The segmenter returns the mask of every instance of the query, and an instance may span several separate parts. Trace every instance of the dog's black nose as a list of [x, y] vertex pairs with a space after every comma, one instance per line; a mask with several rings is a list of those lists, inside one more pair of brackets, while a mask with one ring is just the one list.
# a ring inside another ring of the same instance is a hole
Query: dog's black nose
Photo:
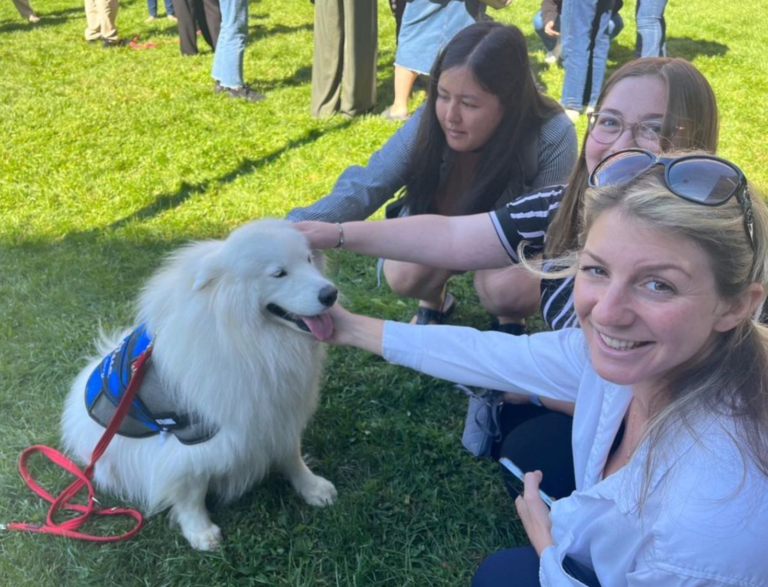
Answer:
[[332, 285], [328, 285], [321, 289], [318, 296], [320, 303], [327, 307], [329, 307], [333, 305], [337, 299], [338, 294], [338, 290]]

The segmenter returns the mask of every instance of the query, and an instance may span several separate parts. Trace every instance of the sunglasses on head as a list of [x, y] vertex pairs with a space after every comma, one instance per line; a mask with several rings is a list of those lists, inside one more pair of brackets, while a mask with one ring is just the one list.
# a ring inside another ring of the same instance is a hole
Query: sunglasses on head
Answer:
[[754, 251], [753, 230], [754, 220], [746, 177], [736, 165], [724, 159], [709, 155], [685, 155], [677, 157], [664, 157], [643, 149], [627, 149], [612, 154], [599, 163], [590, 175], [588, 181], [589, 187], [601, 187], [628, 183], [646, 171], [657, 165], [664, 165], [664, 182], [672, 193], [681, 198], [705, 206], [720, 206], [735, 196], [743, 211], [745, 227], [751, 245]]

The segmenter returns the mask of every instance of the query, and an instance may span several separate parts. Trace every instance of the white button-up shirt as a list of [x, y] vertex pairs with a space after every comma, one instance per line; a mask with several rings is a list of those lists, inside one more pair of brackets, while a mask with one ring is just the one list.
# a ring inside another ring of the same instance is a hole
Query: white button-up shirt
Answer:
[[[516, 337], [501, 333], [446, 326], [414, 326], [387, 321], [384, 328], [383, 355], [390, 362], [410, 367], [427, 374], [458, 383], [576, 402], [572, 441], [577, 491], [554, 504], [551, 513], [554, 546], [547, 547], [541, 556], [540, 581], [544, 587], [583, 585], [561, 569], [566, 554], [594, 569], [603, 587], [686, 587], [713, 586], [768, 587], [768, 479], [745, 457], [732, 439], [738, 433], [732, 420], [709, 415], [697, 419], [689, 428], [682, 424], [656, 449], [651, 477], [646, 481], [647, 450], [641, 445], [628, 465], [603, 480], [603, 472], [611, 447], [631, 399], [631, 389], [602, 380], [592, 369], [582, 330], [573, 329]], [[638, 508], [643, 490], [646, 496], [642, 509]]]

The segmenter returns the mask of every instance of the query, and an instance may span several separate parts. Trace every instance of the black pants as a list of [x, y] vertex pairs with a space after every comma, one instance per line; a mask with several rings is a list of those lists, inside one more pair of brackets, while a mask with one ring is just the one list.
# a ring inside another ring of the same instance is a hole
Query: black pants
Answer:
[[[541, 587], [538, 576], [539, 566], [539, 558], [532, 546], [528, 546], [499, 551], [485, 559], [478, 569], [473, 578], [471, 587]], [[563, 562], [563, 567], [567, 573], [589, 587], [600, 587], [600, 583], [592, 569], [566, 556]]]
[[198, 54], [196, 32], [198, 28], [209, 46], [214, 50], [218, 40], [221, 23], [221, 15], [219, 5], [219, 0], [172, 0], [175, 13], [178, 20], [178, 28], [182, 55], [193, 55]]
[[[502, 438], [493, 448], [492, 456], [497, 459], [502, 456], [509, 458], [524, 472], [541, 470], [543, 474], [541, 489], [555, 499], [566, 497], [575, 490], [575, 481], [571, 437], [573, 418], [567, 415], [532, 405], [505, 404], [502, 410], [500, 423]], [[507, 490], [513, 499], [517, 497], [517, 492], [513, 486], [505, 480]]]
[[402, 22], [403, 15], [405, 8], [406, 4], [406, 0], [389, 0], [390, 7], [393, 15], [396, 21], [396, 42], [399, 37], [399, 34]]

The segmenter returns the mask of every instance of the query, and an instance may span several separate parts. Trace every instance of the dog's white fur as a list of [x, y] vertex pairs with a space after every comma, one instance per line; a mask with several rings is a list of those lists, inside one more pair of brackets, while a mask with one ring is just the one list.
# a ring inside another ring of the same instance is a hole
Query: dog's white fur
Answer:
[[[237, 499], [274, 466], [285, 475], [307, 503], [318, 506], [332, 504], [337, 494], [331, 482], [310, 472], [301, 455], [300, 436], [317, 405], [319, 380], [324, 351], [314, 337], [264, 309], [272, 302], [297, 315], [314, 316], [328, 310], [318, 299], [318, 291], [331, 285], [316, 266], [304, 237], [283, 220], [260, 220], [237, 229], [224, 241], [197, 242], [180, 250], [151, 278], [139, 299], [138, 321], [146, 323], [154, 340], [153, 361], [163, 384], [173, 391], [181, 410], [195, 410], [220, 428], [211, 440], [195, 445], [182, 445], [172, 434], [162, 443], [157, 436], [137, 439], [116, 435], [96, 466], [94, 479], [99, 487], [140, 504], [150, 514], [170, 508], [185, 537], [194, 548], [210, 551], [221, 541], [220, 529], [211, 521], [205, 506], [206, 493], [211, 490], [224, 502]], [[63, 442], [67, 451], [84, 464], [105, 430], [88, 416], [84, 403], [85, 382], [102, 357], [117, 347], [124, 334], [101, 342], [98, 356], [78, 375], [69, 394], [62, 419]]]

